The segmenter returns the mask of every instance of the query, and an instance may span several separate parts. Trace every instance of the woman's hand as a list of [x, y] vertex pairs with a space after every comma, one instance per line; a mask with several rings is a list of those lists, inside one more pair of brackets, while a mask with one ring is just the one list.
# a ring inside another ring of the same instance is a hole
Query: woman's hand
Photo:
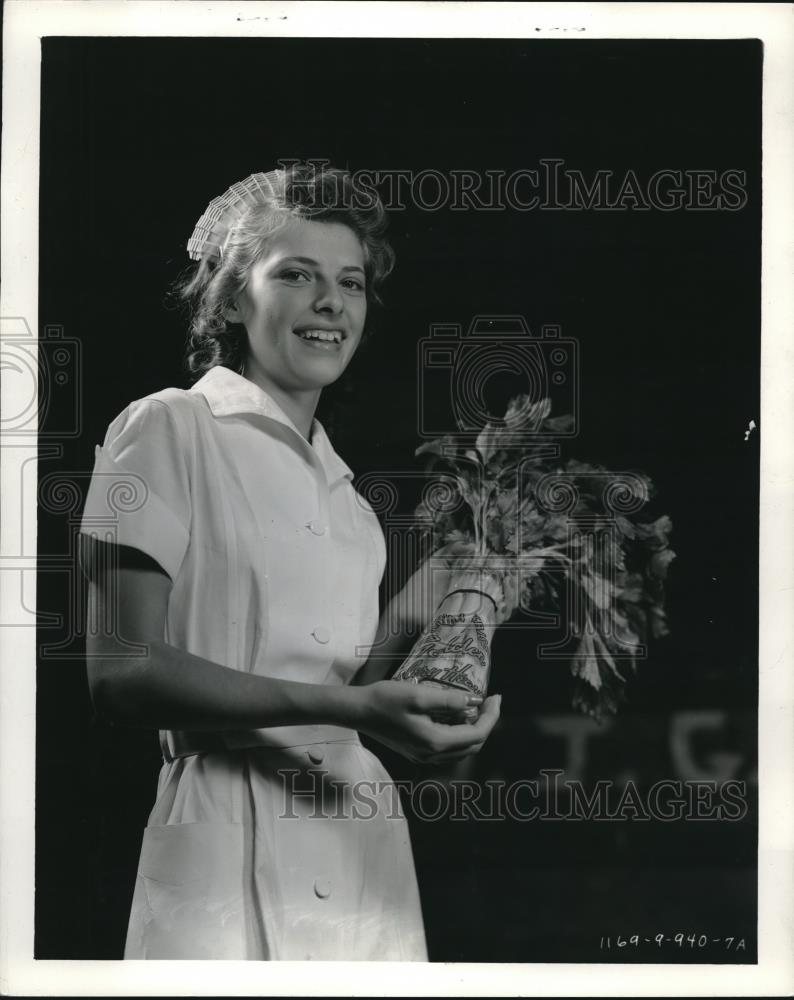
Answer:
[[[433, 763], [459, 759], [478, 752], [490, 734], [499, 717], [501, 697], [497, 695], [486, 698], [477, 718], [479, 699], [460, 691], [398, 681], [379, 681], [362, 688], [363, 709], [356, 725], [359, 730], [415, 762]], [[435, 721], [434, 717], [445, 717], [450, 723]]]

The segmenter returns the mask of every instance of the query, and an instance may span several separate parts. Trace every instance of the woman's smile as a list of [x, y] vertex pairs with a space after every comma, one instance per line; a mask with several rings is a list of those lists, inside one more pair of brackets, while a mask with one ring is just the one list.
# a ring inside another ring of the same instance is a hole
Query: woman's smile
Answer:
[[316, 347], [323, 347], [329, 349], [334, 348], [339, 346], [345, 338], [345, 332], [339, 328], [331, 329], [317, 327], [315, 328], [305, 328], [296, 330], [295, 333], [306, 343]]

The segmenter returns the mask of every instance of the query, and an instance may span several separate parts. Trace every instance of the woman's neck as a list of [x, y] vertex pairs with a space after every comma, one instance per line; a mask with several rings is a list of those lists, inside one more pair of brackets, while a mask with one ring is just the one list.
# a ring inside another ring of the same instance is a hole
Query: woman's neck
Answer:
[[249, 360], [244, 367], [242, 374], [257, 385], [273, 399], [289, 418], [303, 437], [311, 444], [311, 432], [312, 424], [322, 389], [297, 391], [290, 392], [277, 385], [259, 368]]

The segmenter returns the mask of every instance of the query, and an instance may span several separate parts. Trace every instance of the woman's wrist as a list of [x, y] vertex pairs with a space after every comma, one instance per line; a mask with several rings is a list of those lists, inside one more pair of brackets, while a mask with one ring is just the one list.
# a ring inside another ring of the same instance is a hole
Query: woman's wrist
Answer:
[[348, 685], [305, 684], [298, 682], [290, 682], [295, 685], [293, 692], [296, 696], [296, 724], [321, 725], [333, 725], [345, 728], [357, 729], [365, 714], [366, 693], [365, 688]]
[[333, 694], [330, 700], [329, 708], [330, 712], [330, 724], [341, 726], [345, 728], [359, 729], [366, 715], [366, 704], [368, 695], [365, 687], [359, 687], [348, 685], [333, 686]]

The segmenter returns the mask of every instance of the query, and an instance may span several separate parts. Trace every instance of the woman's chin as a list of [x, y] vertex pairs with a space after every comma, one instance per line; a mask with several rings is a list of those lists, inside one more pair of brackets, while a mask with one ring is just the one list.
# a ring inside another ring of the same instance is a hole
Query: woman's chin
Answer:
[[317, 383], [317, 387], [336, 381], [345, 371], [350, 359], [339, 355], [333, 356], [327, 355], [308, 360], [304, 359], [297, 369], [306, 380]]

